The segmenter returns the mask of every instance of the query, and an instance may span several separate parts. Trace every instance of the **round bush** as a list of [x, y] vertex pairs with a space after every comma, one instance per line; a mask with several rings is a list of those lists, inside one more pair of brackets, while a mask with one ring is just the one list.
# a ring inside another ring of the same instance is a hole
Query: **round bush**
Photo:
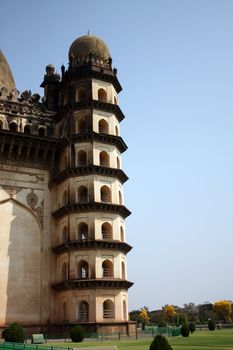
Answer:
[[25, 338], [25, 334], [24, 330], [22, 326], [16, 323], [12, 323], [14, 324], [10, 324], [3, 332], [3, 335], [5, 339], [6, 342], [11, 342], [24, 343]]
[[194, 323], [192, 321], [189, 325], [189, 329], [191, 333], [191, 334], [195, 332], [196, 328]]
[[209, 321], [208, 319], [208, 326], [209, 330], [213, 331], [214, 329], [215, 331], [215, 326], [216, 326], [214, 321], [210, 319]]
[[169, 343], [167, 339], [167, 338], [162, 335], [156, 335], [150, 346], [150, 350], [172, 350], [172, 348]]
[[79, 326], [81, 325], [78, 325], [74, 326], [71, 330], [70, 334], [70, 338], [71, 338], [73, 342], [82, 342], [84, 338], [84, 331], [83, 327]]
[[190, 330], [188, 325], [187, 324], [183, 324], [185, 325], [182, 325], [181, 330], [181, 335], [184, 337], [189, 337]]

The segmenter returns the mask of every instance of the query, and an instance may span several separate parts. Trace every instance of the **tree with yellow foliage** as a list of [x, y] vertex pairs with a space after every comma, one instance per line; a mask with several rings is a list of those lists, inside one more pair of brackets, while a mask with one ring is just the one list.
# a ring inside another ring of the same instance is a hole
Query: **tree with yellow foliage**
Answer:
[[231, 315], [232, 311], [232, 307], [231, 302], [224, 300], [220, 301], [218, 301], [213, 304], [213, 309], [215, 313], [219, 320], [225, 322], [223, 323], [227, 323], [232, 322]]
[[141, 308], [139, 318], [142, 324], [142, 329], [145, 329], [145, 325], [149, 320], [150, 319], [148, 315], [148, 310], [145, 306], [144, 308]]
[[164, 309], [164, 319], [170, 323], [174, 323], [175, 315], [176, 317], [176, 312], [174, 306], [170, 305], [166, 305]]

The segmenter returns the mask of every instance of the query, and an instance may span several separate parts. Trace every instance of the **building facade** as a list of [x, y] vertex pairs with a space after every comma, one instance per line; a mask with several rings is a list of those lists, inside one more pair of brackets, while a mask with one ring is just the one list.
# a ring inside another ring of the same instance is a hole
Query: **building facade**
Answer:
[[70, 47], [68, 68], [61, 66], [61, 76], [56, 73], [53, 65], [48, 65], [41, 85], [44, 89], [44, 98], [25, 90], [20, 96], [16, 88], [12, 74], [4, 55], [0, 52], [0, 276], [0, 327], [16, 321], [27, 327], [67, 327], [78, 323], [94, 331], [112, 331], [132, 332], [135, 326], [128, 321], [128, 290], [133, 284], [127, 280], [127, 254], [132, 248], [126, 243], [125, 228], [125, 219], [131, 213], [124, 205], [123, 183], [128, 179], [122, 168], [121, 155], [127, 147], [120, 135], [120, 123], [125, 118], [118, 104], [118, 95], [122, 88], [117, 78], [117, 70], [112, 68], [112, 60], [107, 46], [101, 39], [88, 35], [76, 39]]

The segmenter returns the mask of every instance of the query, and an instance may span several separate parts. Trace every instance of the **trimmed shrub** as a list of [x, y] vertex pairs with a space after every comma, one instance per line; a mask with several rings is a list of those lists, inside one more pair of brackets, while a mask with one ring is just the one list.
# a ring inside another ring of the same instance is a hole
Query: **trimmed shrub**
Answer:
[[181, 330], [181, 335], [184, 337], [189, 337], [190, 330], [188, 325], [187, 324], [183, 324], [185, 325], [182, 325]]
[[213, 329], [214, 331], [216, 326], [214, 321], [210, 319], [208, 321], [208, 326], [209, 330], [213, 331]]
[[150, 346], [150, 350], [172, 350], [172, 348], [169, 343], [167, 339], [167, 338], [162, 335], [156, 335]]
[[74, 326], [71, 330], [70, 334], [70, 338], [71, 338], [73, 342], [82, 342], [84, 338], [84, 331], [83, 327], [79, 326], [81, 325], [78, 325]]
[[167, 324], [163, 321], [159, 321], [158, 326], [159, 327], [167, 327]]
[[189, 325], [189, 329], [191, 333], [191, 334], [195, 332], [196, 328], [194, 323], [192, 321]]
[[13, 342], [20, 343], [24, 343], [25, 339], [25, 333], [23, 328], [20, 324], [16, 323], [12, 323], [3, 331], [3, 335], [4, 337], [6, 342]]

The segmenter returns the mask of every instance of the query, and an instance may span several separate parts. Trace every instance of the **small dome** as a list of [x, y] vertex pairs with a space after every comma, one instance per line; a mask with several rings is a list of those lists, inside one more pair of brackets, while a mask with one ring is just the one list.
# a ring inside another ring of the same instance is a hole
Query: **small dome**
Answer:
[[92, 52], [93, 56], [100, 58], [104, 60], [109, 60], [110, 56], [109, 50], [106, 44], [99, 38], [95, 36], [92, 36], [86, 35], [76, 39], [72, 44], [69, 51], [69, 59], [71, 62], [72, 58], [82, 61], [91, 54]]
[[0, 88], [4, 86], [5, 87], [6, 87], [9, 92], [14, 89], [15, 89], [15, 84], [13, 76], [9, 65], [6, 59], [1, 50], [0, 51]]

